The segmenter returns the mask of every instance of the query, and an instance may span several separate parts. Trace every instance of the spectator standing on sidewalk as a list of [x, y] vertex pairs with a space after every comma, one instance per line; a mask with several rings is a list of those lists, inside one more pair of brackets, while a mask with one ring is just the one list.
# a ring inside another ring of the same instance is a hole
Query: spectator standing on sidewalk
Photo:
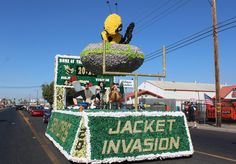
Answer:
[[184, 111], [182, 112], [184, 112], [187, 119], [189, 122], [189, 102], [185, 101], [184, 104]]
[[194, 124], [194, 126], [192, 127], [196, 128], [197, 126], [195, 114], [196, 108], [192, 102], [191, 102], [189, 106], [189, 122], [193, 122]]

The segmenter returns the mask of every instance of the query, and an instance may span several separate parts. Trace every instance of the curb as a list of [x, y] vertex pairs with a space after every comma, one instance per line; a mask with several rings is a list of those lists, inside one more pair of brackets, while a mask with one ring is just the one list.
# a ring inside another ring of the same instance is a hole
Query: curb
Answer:
[[[225, 132], [232, 133], [236, 133], [236, 124], [235, 126], [231, 126], [227, 127], [223, 125], [223, 127], [216, 127], [211, 125], [203, 124], [198, 124], [197, 127], [197, 129], [205, 130], [214, 131]], [[188, 127], [192, 128], [191, 126]]]

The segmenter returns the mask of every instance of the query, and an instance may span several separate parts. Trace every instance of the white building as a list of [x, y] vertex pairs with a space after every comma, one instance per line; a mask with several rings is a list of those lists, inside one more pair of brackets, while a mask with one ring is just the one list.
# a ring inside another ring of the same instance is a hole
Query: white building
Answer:
[[187, 82], [162, 81], [146, 80], [148, 81], [144, 81], [139, 87], [139, 90], [146, 90], [156, 94], [160, 96], [161, 97], [168, 99], [176, 99], [176, 104], [177, 106], [181, 106], [181, 102], [186, 101], [204, 101], [204, 94], [206, 94], [212, 98], [215, 94], [215, 84], [200, 83], [194, 82], [193, 83]]

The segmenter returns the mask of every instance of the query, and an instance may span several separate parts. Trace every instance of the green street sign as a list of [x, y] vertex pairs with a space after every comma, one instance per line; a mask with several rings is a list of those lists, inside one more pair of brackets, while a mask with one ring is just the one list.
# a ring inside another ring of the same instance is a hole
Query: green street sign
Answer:
[[113, 81], [113, 76], [95, 75], [88, 71], [86, 69], [81, 62], [80, 57], [78, 56], [73, 56], [57, 55], [55, 59], [56, 64], [55, 67], [55, 73], [56, 85], [67, 87], [67, 86], [71, 86], [70, 79], [73, 76], [75, 76], [78, 81], [80, 81], [80, 82], [82, 86], [88, 82], [92, 83], [94, 85], [98, 85], [99, 82], [105, 82], [105, 84], [108, 88]]

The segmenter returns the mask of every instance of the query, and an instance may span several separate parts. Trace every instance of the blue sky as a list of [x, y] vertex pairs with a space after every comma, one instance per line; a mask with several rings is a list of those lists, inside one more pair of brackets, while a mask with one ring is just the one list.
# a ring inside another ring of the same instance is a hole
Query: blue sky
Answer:
[[[1, 23], [0, 30], [0, 98], [6, 97], [9, 98], [23, 98], [36, 97], [37, 91], [40, 93], [40, 88], [27, 88], [17, 89], [13, 87], [35, 86], [39, 86], [44, 83], [49, 83], [53, 80], [54, 72], [54, 56], [57, 54], [64, 54], [79, 55], [83, 48], [90, 43], [101, 42], [100, 34], [103, 29], [103, 24], [105, 19], [109, 14], [109, 10], [105, 0], [0, 0], [0, 19]], [[134, 21], [136, 25], [133, 37], [131, 44], [139, 46], [146, 56], [154, 51], [159, 49], [164, 45], [169, 45], [201, 30], [211, 26], [212, 22], [211, 7], [208, 0], [135, 0], [118, 0], [118, 14], [121, 15], [123, 23], [123, 33], [130, 22]], [[171, 81], [214, 83], [214, 73], [213, 40], [211, 36], [200, 41], [167, 54], [167, 73], [166, 80]], [[220, 75], [221, 83], [236, 84], [235, 62], [236, 60], [236, 27], [219, 34], [219, 47]], [[236, 16], [236, 0], [217, 0], [217, 18], [219, 22]], [[145, 63], [136, 72], [151, 73], [161, 72], [161, 57]], [[182, 6], [163, 17], [162, 12], [179, 2], [186, 5]], [[116, 0], [110, 0], [111, 8], [115, 13], [114, 4]], [[148, 25], [154, 18], [158, 19], [161, 15], [161, 19], [149, 26]], [[139, 26], [148, 27], [138, 33]], [[155, 8], [156, 12], [150, 12]], [[140, 82], [145, 79], [141, 78]]]

